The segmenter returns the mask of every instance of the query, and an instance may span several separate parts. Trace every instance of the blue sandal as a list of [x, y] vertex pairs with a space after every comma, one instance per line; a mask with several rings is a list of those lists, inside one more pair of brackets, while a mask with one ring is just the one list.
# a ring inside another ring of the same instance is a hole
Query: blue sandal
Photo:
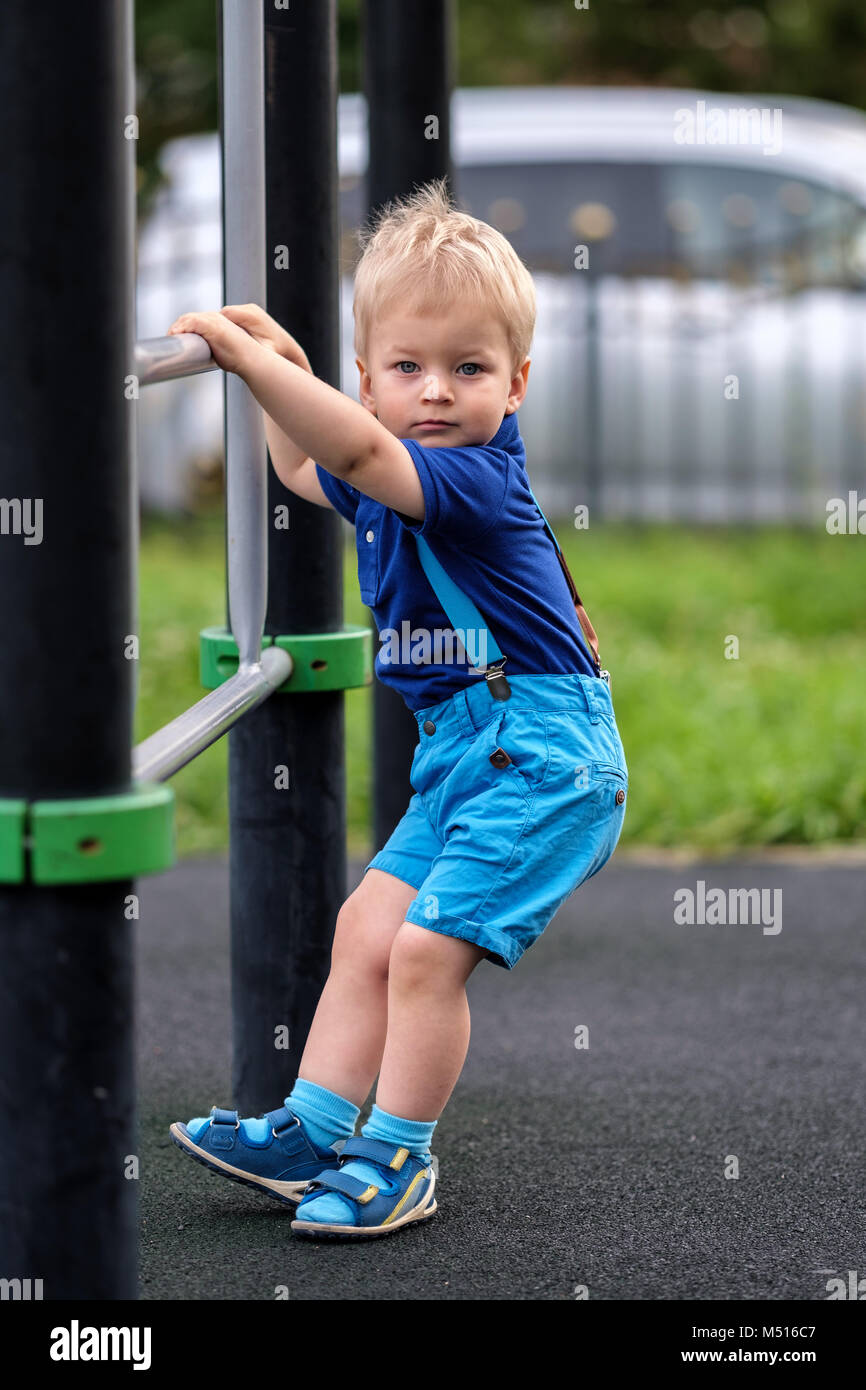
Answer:
[[[430, 1218], [438, 1210], [434, 1194], [436, 1179], [432, 1161], [425, 1163], [406, 1149], [380, 1140], [358, 1136], [348, 1139], [339, 1157], [339, 1163], [352, 1158], [362, 1158], [373, 1163], [382, 1173], [381, 1184], [366, 1184], [358, 1178], [339, 1170], [323, 1172], [310, 1182], [297, 1208], [297, 1214], [291, 1225], [295, 1235], [314, 1238], [355, 1239], [387, 1235], [401, 1228]], [[356, 1214], [356, 1224], [348, 1225], [304, 1220], [302, 1215], [305, 1204], [328, 1191], [336, 1192], [351, 1204]]]
[[294, 1205], [299, 1201], [311, 1178], [324, 1171], [337, 1170], [340, 1162], [338, 1148], [320, 1148], [306, 1133], [299, 1118], [285, 1105], [256, 1119], [239, 1119], [237, 1111], [212, 1108], [210, 1118], [194, 1118], [186, 1124], [176, 1122], [170, 1126], [170, 1137], [184, 1152], [216, 1173], [257, 1190], [283, 1203]]

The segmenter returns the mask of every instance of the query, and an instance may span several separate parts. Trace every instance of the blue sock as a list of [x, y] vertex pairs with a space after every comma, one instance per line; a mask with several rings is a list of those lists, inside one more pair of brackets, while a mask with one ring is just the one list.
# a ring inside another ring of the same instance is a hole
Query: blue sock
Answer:
[[306, 1079], [298, 1078], [290, 1095], [284, 1104], [300, 1118], [305, 1131], [314, 1142], [323, 1148], [331, 1147], [337, 1140], [349, 1138], [354, 1132], [355, 1125], [360, 1113], [359, 1108], [343, 1097]]
[[438, 1121], [426, 1122], [405, 1119], [386, 1112], [374, 1102], [369, 1120], [363, 1127], [361, 1132], [364, 1137], [381, 1140], [406, 1148], [416, 1157], [426, 1163], [432, 1158], [428, 1148]]
[[[414, 1121], [393, 1115], [383, 1110], [374, 1103], [370, 1118], [360, 1131], [364, 1137], [377, 1139], [408, 1149], [412, 1155], [426, 1163], [431, 1161], [429, 1146], [437, 1121], [430, 1122]], [[319, 1196], [308, 1202], [299, 1214], [298, 1219], [324, 1223], [353, 1225], [356, 1219], [354, 1206], [334, 1192], [324, 1192]], [[340, 1171], [357, 1178], [367, 1184], [374, 1183], [381, 1187], [382, 1173], [369, 1162], [359, 1158], [344, 1163]]]

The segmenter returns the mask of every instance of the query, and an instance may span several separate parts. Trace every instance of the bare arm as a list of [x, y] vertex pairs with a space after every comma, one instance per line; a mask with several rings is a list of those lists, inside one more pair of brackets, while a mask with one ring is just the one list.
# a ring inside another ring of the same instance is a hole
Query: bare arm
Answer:
[[379, 449], [406, 450], [361, 405], [286, 359], [258, 351], [251, 351], [240, 374], [266, 413], [307, 457], [312, 457], [333, 475], [344, 479], [369, 455]]
[[304, 451], [330, 473], [393, 509], [419, 519], [424, 516], [423, 492], [414, 463], [405, 445], [382, 426], [363, 406], [288, 361], [257, 349], [244, 368], [243, 378], [270, 418]]
[[[324, 469], [389, 507], [415, 518], [424, 518], [424, 500], [420, 481], [409, 451], [363, 406], [261, 343], [221, 313], [191, 313], [178, 318], [168, 332], [197, 332], [207, 339], [216, 362], [226, 370], [234, 371], [243, 379], [267, 415], [292, 444], [300, 458], [317, 461]], [[291, 453], [286, 461], [293, 465]]]
[[263, 412], [268, 448], [275, 473], [286, 488], [304, 499], [333, 510], [333, 505], [322, 489], [313, 459], [306, 456], [267, 414]]
[[[277, 476], [286, 488], [309, 501], [332, 510], [333, 506], [321, 487], [314, 463], [274, 421], [263, 411], [266, 438], [271, 461]], [[250, 304], [223, 306], [221, 314], [242, 328], [262, 346], [287, 359], [294, 362], [312, 375], [312, 368], [306, 354], [297, 342], [260, 305]]]

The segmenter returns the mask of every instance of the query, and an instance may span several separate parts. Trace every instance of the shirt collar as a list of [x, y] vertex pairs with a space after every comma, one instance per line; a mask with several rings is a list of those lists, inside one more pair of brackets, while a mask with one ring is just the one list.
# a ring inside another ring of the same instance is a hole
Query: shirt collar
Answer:
[[502, 449], [513, 456], [518, 463], [525, 466], [525, 448], [519, 430], [517, 415], [517, 411], [505, 415], [497, 432], [489, 442], [488, 447]]

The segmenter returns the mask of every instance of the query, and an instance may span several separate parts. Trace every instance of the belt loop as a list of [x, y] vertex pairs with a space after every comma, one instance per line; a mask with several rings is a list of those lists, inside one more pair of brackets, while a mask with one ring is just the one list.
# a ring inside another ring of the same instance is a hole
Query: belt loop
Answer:
[[597, 688], [596, 683], [597, 678], [589, 677], [584, 674], [580, 673], [578, 677], [586, 698], [590, 721], [594, 724], [599, 722], [600, 714], [600, 707], [596, 692]]

